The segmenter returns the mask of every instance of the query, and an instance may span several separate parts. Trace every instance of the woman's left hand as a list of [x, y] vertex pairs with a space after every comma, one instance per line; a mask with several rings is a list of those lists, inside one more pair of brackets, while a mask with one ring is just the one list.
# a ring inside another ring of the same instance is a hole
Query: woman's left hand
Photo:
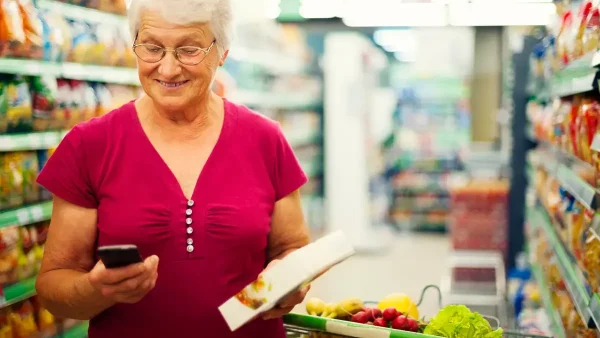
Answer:
[[[261, 317], [265, 320], [269, 320], [281, 317], [286, 314], [290, 313], [296, 305], [302, 303], [307, 294], [310, 289], [310, 285], [308, 285], [303, 288], [291, 294], [285, 298], [277, 305], [272, 309], [264, 313]], [[281, 260], [275, 259], [269, 263], [265, 269], [265, 271], [269, 269]]]

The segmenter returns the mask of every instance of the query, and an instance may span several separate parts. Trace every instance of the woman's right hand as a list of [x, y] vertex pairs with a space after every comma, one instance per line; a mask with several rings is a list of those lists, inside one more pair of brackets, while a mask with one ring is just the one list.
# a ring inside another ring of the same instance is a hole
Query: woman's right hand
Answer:
[[100, 260], [95, 266], [88, 275], [89, 283], [105, 297], [109, 298], [116, 303], [137, 303], [155, 286], [158, 274], [157, 270], [159, 261], [158, 256], [150, 256], [143, 262], [119, 268], [114, 268], [108, 269]]

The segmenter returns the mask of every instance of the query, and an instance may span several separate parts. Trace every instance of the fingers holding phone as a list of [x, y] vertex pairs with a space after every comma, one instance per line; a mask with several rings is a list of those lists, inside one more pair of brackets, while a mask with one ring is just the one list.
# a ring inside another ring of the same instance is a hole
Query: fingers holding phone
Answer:
[[[108, 267], [115, 266], [114, 260], [106, 257], [111, 257], [100, 253], [101, 259], [89, 273], [89, 280], [93, 287], [99, 291], [104, 296], [109, 298], [113, 301], [119, 303], [137, 303], [155, 286], [158, 275], [158, 266], [159, 260], [157, 256], [148, 257], [144, 261], [136, 262], [142, 258], [131, 260], [137, 263], [123, 264], [115, 264], [120, 267]], [[116, 256], [113, 253], [112, 257]]]

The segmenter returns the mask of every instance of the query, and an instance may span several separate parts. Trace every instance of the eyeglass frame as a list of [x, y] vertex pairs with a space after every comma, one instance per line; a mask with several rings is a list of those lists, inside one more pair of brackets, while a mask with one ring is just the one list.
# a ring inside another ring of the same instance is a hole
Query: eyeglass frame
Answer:
[[[140, 44], [134, 43], [132, 46], [132, 50], [136, 57], [145, 62], [150, 63], [157, 63], [164, 59], [167, 53], [167, 52], [171, 52], [175, 54], [176, 60], [182, 64], [192, 66], [197, 65], [203, 62], [206, 58], [216, 43], [217, 39], [214, 39], [209, 47], [205, 48], [193, 46], [183, 46], [175, 48], [169, 48], [149, 43], [144, 43]], [[136, 47], [140, 46], [154, 46], [162, 49], [163, 52], [161, 58], [156, 61], [152, 62], [146, 61], [141, 58], [135, 51]], [[181, 48], [196, 48], [204, 53], [202, 60], [196, 63], [185, 63], [180, 60], [180, 55], [178, 51]]]

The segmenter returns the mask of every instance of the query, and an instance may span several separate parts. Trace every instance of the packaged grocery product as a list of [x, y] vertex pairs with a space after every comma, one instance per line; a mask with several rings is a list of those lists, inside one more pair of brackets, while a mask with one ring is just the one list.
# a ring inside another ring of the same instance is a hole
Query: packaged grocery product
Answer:
[[600, 239], [597, 237], [590, 231], [585, 233], [585, 240], [584, 245], [582, 251], [582, 258], [581, 262], [584, 269], [589, 277], [588, 280], [592, 288], [596, 290], [600, 287], [600, 263], [598, 260], [600, 253]]
[[26, 42], [26, 36], [23, 24], [23, 20], [17, 0], [1, 0], [0, 5], [0, 57], [5, 56], [19, 56], [24, 54], [23, 49]]
[[571, 32], [573, 20], [573, 15], [571, 11], [565, 11], [563, 15], [558, 34], [557, 33], [556, 43], [558, 54], [562, 64], [565, 65], [569, 63], [570, 59], [569, 48], [568, 50], [569, 44], [570, 32]]
[[77, 95], [81, 95], [81, 110], [80, 108], [81, 120], [78, 122], [87, 121], [96, 116], [98, 108], [98, 101], [93, 87], [89, 82], [84, 82], [79, 85], [79, 90]]
[[77, 63], [95, 63], [92, 61], [100, 59], [102, 55], [97, 55], [94, 48], [97, 48], [97, 41], [94, 36], [91, 28], [88, 24], [81, 22], [69, 20], [68, 22], [70, 26], [72, 35], [72, 45], [69, 57], [69, 61]]
[[8, 83], [6, 87], [7, 103], [7, 110], [6, 115], [8, 124], [7, 128], [9, 132], [26, 132], [31, 130], [33, 119], [31, 101], [31, 96], [28, 83], [24, 77], [20, 76], [15, 76], [7, 79]]
[[22, 55], [19, 56], [33, 59], [43, 59], [43, 26], [38, 11], [31, 0], [17, 0], [19, 8], [23, 21], [23, 27], [26, 39]]
[[56, 117], [55, 115], [57, 107], [56, 94], [58, 90], [56, 78], [54, 76], [47, 75], [43, 76], [37, 77], [32, 77], [30, 83], [31, 81], [33, 120], [33, 130], [40, 131], [49, 130], [53, 125], [53, 121]]
[[13, 333], [12, 326], [10, 320], [10, 315], [11, 311], [10, 307], [5, 307], [7, 308], [0, 309], [0, 338], [13, 338]]
[[60, 62], [67, 61], [68, 59], [72, 44], [72, 34], [70, 26], [64, 17], [59, 13], [51, 11], [42, 11], [40, 14], [40, 18], [43, 26], [44, 60], [54, 62]]
[[38, 159], [35, 152], [27, 152], [22, 154], [22, 171], [23, 179], [22, 183], [23, 197], [25, 203], [31, 203], [39, 201], [39, 186], [36, 181], [37, 176], [39, 171]]
[[580, 97], [574, 97], [573, 102], [564, 122], [564, 129], [566, 132], [562, 149], [571, 154], [578, 156], [578, 151], [577, 142], [578, 138], [577, 127], [576, 121], [581, 112], [581, 107], [585, 100]]
[[33, 306], [30, 300], [26, 300], [21, 303], [14, 306], [14, 312], [10, 316], [11, 323], [13, 328], [13, 338], [30, 338], [34, 336], [38, 331], [37, 324], [35, 318], [35, 311]]
[[550, 142], [558, 148], [564, 148], [567, 131], [565, 124], [573, 105], [570, 101], [558, 99], [553, 103], [556, 109], [552, 115], [552, 128], [549, 137]]
[[590, 101], [582, 106], [582, 113], [579, 118], [580, 121], [578, 129], [580, 154], [581, 159], [593, 165], [591, 146], [595, 135], [598, 131], [600, 126], [600, 104], [596, 101]]
[[13, 283], [17, 280], [18, 254], [19, 248], [18, 244], [19, 240], [19, 231], [18, 227], [11, 227], [0, 229], [0, 285], [5, 285]]
[[597, 8], [593, 8], [589, 16], [587, 24], [586, 33], [584, 40], [584, 53], [589, 53], [597, 50], [600, 46], [600, 10]]
[[66, 129], [69, 121], [71, 120], [71, 116], [73, 108], [72, 96], [72, 90], [68, 80], [62, 79], [57, 79], [57, 86], [56, 99], [57, 107], [55, 111], [55, 117], [51, 126], [51, 128], [57, 130], [62, 129]]
[[34, 307], [37, 320], [37, 324], [39, 331], [40, 337], [55, 337], [57, 330], [56, 323], [56, 319], [41, 303], [37, 296], [31, 299]]
[[574, 49], [572, 55], [574, 59], [579, 58], [583, 56], [584, 52], [584, 39], [588, 22], [589, 16], [592, 9], [592, 5], [591, 1], [585, 1], [581, 8], [578, 19], [579, 19], [577, 30], [575, 37]]
[[24, 203], [23, 194], [23, 184], [22, 161], [22, 153], [4, 153], [2, 164], [3, 165], [2, 172], [4, 173], [6, 182], [5, 199], [5, 203], [4, 207], [8, 208], [17, 207]]

